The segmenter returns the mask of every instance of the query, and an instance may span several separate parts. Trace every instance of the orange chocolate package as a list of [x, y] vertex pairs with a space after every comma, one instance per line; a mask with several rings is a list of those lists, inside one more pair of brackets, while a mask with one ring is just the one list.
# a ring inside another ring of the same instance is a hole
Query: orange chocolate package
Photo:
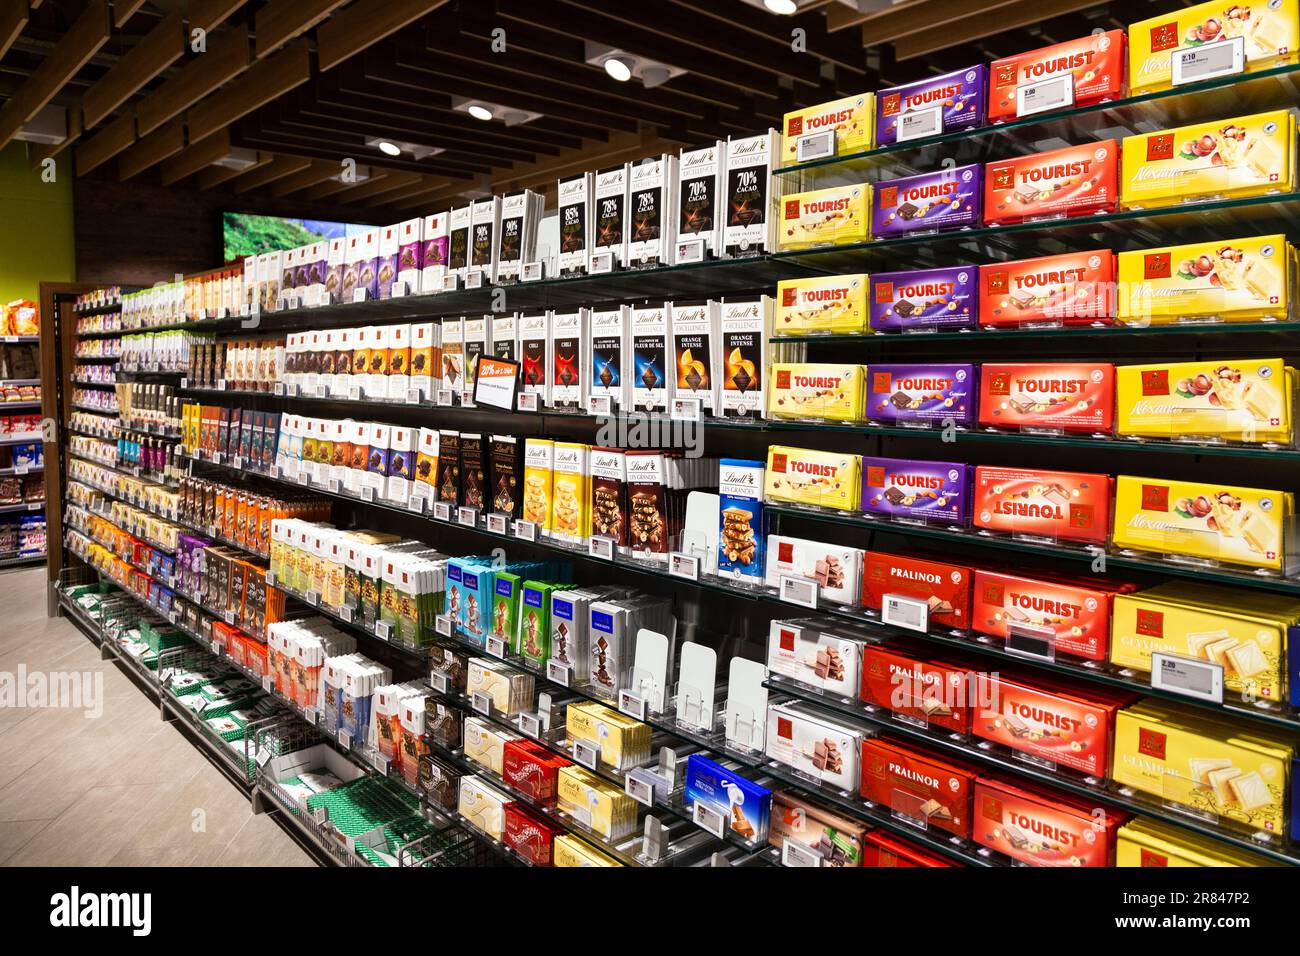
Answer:
[[989, 89], [988, 122], [1004, 123], [1017, 117], [1021, 88], [1060, 76], [1070, 75], [1071, 95], [1075, 107], [1124, 96], [1124, 30], [1109, 30], [1102, 33], [1048, 46], [996, 60], [989, 64]]
[[987, 163], [985, 169], [984, 221], [990, 225], [1012, 223], [1039, 217], [1078, 216], [1115, 211], [1118, 199], [1118, 160], [1120, 153], [1118, 142], [1112, 139]]
[[977, 844], [1030, 865], [1048, 867], [1108, 867], [1112, 865], [1118, 827], [1127, 821], [1128, 816], [1105, 811], [1095, 816], [1093, 803], [1049, 788], [1033, 786], [990, 774], [975, 783], [972, 837]]
[[978, 421], [982, 425], [997, 428], [1059, 429], [1068, 432], [1111, 433], [1114, 425], [1115, 401], [1115, 367], [1108, 363], [986, 363], [981, 367]]
[[1115, 279], [1115, 256], [1108, 248], [981, 265], [979, 282], [979, 325], [989, 327], [1016, 327], [1035, 324], [1070, 325], [1111, 324], [1116, 311]]
[[1050, 631], [1055, 653], [1102, 661], [1107, 658], [1113, 595], [1135, 591], [1135, 585], [1100, 579], [1085, 581], [1056, 576], [1027, 577], [1007, 571], [976, 569], [971, 600], [971, 626], [975, 631], [1006, 640], [1014, 632], [1032, 636], [1044, 636]]
[[997, 466], [977, 466], [973, 500], [975, 527], [1000, 532], [1105, 545], [1109, 534], [1113, 493], [1113, 478], [1104, 474], [1009, 468]]

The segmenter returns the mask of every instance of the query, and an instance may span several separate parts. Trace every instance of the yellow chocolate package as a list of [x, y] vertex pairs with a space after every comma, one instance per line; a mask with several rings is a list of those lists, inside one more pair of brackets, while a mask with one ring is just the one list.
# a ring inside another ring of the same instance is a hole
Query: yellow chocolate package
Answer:
[[1232, 3], [1227, 0], [1212, 0], [1172, 11], [1131, 24], [1127, 31], [1129, 47], [1129, 87], [1131, 95], [1158, 89], [1167, 89], [1172, 85], [1174, 56], [1179, 51], [1215, 43], [1225, 46], [1240, 38], [1243, 45], [1242, 54], [1247, 71], [1268, 68], [1295, 61], [1300, 48], [1300, 0], [1275, 0], [1245, 4]]
[[773, 418], [801, 419], [806, 418], [831, 421], [857, 421], [862, 419], [865, 395], [866, 366], [807, 363], [774, 363], [770, 372], [771, 390], [769, 394], [768, 417]]
[[788, 195], [780, 200], [781, 215], [778, 225], [778, 245], [784, 250], [862, 242], [870, 238], [870, 211], [871, 185], [862, 183]]
[[1190, 198], [1236, 198], [1292, 191], [1295, 187], [1295, 117], [1285, 109], [1249, 116], [1225, 119], [1123, 138], [1121, 156], [1121, 205], [1127, 209], [1155, 207], [1180, 203]]
[[866, 332], [869, 316], [867, 297], [869, 282], [866, 273], [783, 280], [777, 286], [777, 313], [773, 336], [815, 333], [841, 334]]
[[1113, 542], [1116, 547], [1189, 556], [1277, 571], [1288, 568], [1294, 501], [1291, 492], [1121, 475], [1116, 480]]
[[1167, 324], [1182, 319], [1205, 319], [1228, 322], [1240, 321], [1283, 320], [1291, 317], [1297, 274], [1297, 254], [1283, 234], [1218, 240], [1122, 252], [1117, 257], [1118, 280], [1117, 317], [1122, 324]]
[[784, 117], [781, 162], [785, 165], [798, 163], [798, 142], [801, 137], [831, 131], [835, 134], [835, 156], [843, 156], [870, 149], [873, 145], [875, 105], [874, 92], [847, 97], [786, 113]]
[[1116, 368], [1117, 433], [1122, 436], [1204, 438], [1243, 442], [1291, 444], [1293, 433], [1293, 416], [1295, 373], [1280, 358], [1252, 360], [1233, 359], [1126, 366]]
[[1272, 867], [1281, 865], [1270, 860], [1186, 830], [1137, 816], [1117, 831], [1116, 867]]
[[1250, 693], [1262, 701], [1285, 700], [1287, 628], [1300, 622], [1300, 600], [1286, 596], [1199, 583], [1169, 582], [1143, 591], [1115, 595], [1112, 604], [1112, 619], [1109, 657], [1113, 665], [1150, 673], [1152, 653], [1160, 653], [1211, 661], [1223, 666], [1225, 690], [1235, 693]]
[[1196, 810], [1211, 813], [1250, 827], [1281, 835], [1286, 827], [1285, 806], [1292, 747], [1281, 740], [1246, 732], [1231, 724], [1206, 718], [1186, 707], [1146, 699], [1116, 714], [1114, 780], [1118, 783]]
[[551, 528], [554, 469], [555, 441], [531, 438], [526, 440], [524, 462], [524, 484], [522, 504], [522, 520], [534, 523], [539, 531], [547, 531]]
[[789, 502], [852, 511], [858, 508], [860, 489], [860, 457], [849, 453], [831, 452], [774, 445], [769, 447], [765, 479], [764, 494], [767, 500]]

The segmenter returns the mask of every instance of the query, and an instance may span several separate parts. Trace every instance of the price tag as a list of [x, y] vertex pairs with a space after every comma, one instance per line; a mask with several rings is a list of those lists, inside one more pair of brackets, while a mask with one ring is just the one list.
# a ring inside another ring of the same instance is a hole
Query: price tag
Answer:
[[625, 793], [639, 803], [647, 807], [653, 807], [654, 786], [630, 772], [625, 778]]
[[423, 495], [412, 495], [408, 500], [408, 510], [418, 514], [424, 514], [426, 506], [426, 500]]
[[225, 391], [227, 388], [227, 384], [225, 379], [218, 379], [215, 383], [215, 389], [219, 391]]
[[529, 521], [521, 520], [514, 521], [514, 536], [519, 539], [531, 542], [536, 542], [536, 523]]
[[365, 288], [355, 288], [353, 294], [353, 303], [361, 302], [365, 302], [369, 291]]
[[437, 634], [448, 637], [452, 637], [452, 625], [450, 615], [437, 615], [435, 619], [435, 630]]
[[280, 466], [276, 465], [271, 465], [268, 470], [268, 477], [274, 480], [280, 480], [282, 476], [282, 470]]
[[422, 401], [422, 393], [420, 389], [415, 387], [411, 387], [406, 390], [405, 403], [409, 405], [419, 405]]
[[14, 467], [13, 472], [15, 476], [20, 476], [28, 474], [30, 470], [30, 464], [22, 464]]
[[626, 690], [619, 691], [618, 706], [619, 711], [640, 721], [644, 721], [646, 716], [646, 701], [644, 697], [632, 693]]
[[307, 591], [303, 596], [304, 602], [313, 607], [319, 606], [319, 594], [314, 591]]
[[223, 612], [223, 618], [226, 624], [232, 626], [236, 625], [238, 617], [238, 612], [234, 610], [228, 609]]
[[459, 507], [457, 514], [457, 521], [459, 525], [471, 528], [477, 527], [477, 509], [470, 507]]
[[273, 690], [274, 682], [272, 675], [266, 674], [268, 675], [263, 675], [261, 684], [263, 691], [269, 693]]
[[451, 507], [449, 503], [443, 502], [435, 502], [432, 506], [433, 517], [437, 520], [447, 522], [451, 521]]
[[1025, 623], [1007, 622], [1007, 635], [1004, 646], [1008, 653], [1039, 660], [1054, 661], [1056, 656], [1056, 633], [1054, 628], [1046, 626], [1038, 626]]
[[507, 516], [500, 514], [488, 514], [486, 517], [486, 526], [488, 531], [495, 534], [502, 535], [507, 534]]
[[454, 405], [453, 391], [449, 389], [438, 389], [436, 392], [436, 405], [443, 407], [450, 407]]
[[530, 392], [520, 392], [517, 396], [517, 407], [520, 412], [527, 412], [536, 413], [538, 410], [538, 394]]
[[704, 239], [697, 237], [688, 239], [679, 239], [675, 248], [675, 263], [681, 265], [695, 263], [704, 261], [706, 248]]
[[1021, 117], [1072, 106], [1074, 102], [1074, 86], [1072, 73], [1066, 73], [1028, 84], [1020, 85], [1017, 89], [1017, 116]]
[[572, 668], [568, 665], [555, 660], [548, 660], [546, 667], [546, 676], [549, 681], [569, 688], [571, 679]]
[[376, 621], [375, 626], [374, 633], [377, 638], [386, 642], [391, 640], [391, 634], [392, 628], [390, 622], [380, 621]]
[[598, 745], [590, 741], [582, 740], [576, 740], [573, 745], [572, 754], [574, 761], [591, 770], [595, 770], [598, 765], [600, 752]]
[[406, 283], [395, 281], [392, 285], [390, 291], [390, 298], [404, 298], [406, 295]]
[[614, 539], [600, 536], [591, 536], [588, 541], [588, 550], [589, 556], [595, 558], [603, 560], [612, 561], [614, 556]]
[[[348, 401], [360, 401], [362, 397], [362, 389], [360, 385], [350, 385], [348, 389]], [[327, 397], [328, 393], [327, 389], [323, 387], [318, 390], [318, 397], [323, 398]]]
[[929, 608], [926, 602], [895, 594], [885, 594], [882, 602], [881, 619], [883, 623], [923, 633], [928, 632], [928, 616]]
[[471, 698], [471, 706], [474, 711], [485, 716], [490, 717], [492, 712], [492, 703], [491, 698], [488, 694], [481, 692], [475, 692]]
[[608, 251], [602, 252], [593, 252], [591, 256], [588, 271], [590, 275], [608, 274], [612, 273], [614, 267], [613, 258], [613, 252]]
[[817, 609], [818, 585], [816, 581], [810, 579], [794, 576], [782, 576], [780, 580], [779, 596], [781, 601], [813, 609]]
[[448, 274], [443, 277], [441, 292], [454, 292], [459, 289], [458, 276], [454, 274]]
[[340, 746], [346, 750], [350, 750], [352, 745], [352, 737], [350, 732], [346, 730], [340, 729], [337, 734], [337, 740]]
[[1225, 42], [1221, 41], [1173, 51], [1171, 62], [1171, 85], [1177, 86], [1243, 72], [1245, 68], [1245, 37], [1237, 36]]
[[370, 485], [366, 485], [361, 488], [361, 501], [368, 503], [373, 503], [376, 499], [376, 489]]
[[326, 482], [326, 489], [328, 493], [336, 495], [341, 494], [341, 486], [339, 480], [335, 478], [329, 478]]
[[484, 281], [484, 274], [482, 270], [469, 270], [464, 277], [464, 289], [481, 289]]
[[697, 556], [689, 555], [679, 552], [671, 552], [668, 569], [670, 575], [693, 581], [699, 581], [700, 560]]
[[430, 685], [438, 692], [444, 694], [449, 693], [450, 683], [450, 677], [446, 673], [436, 670], [431, 672], [430, 677]]
[[1153, 652], [1151, 658], [1151, 684], [1153, 688], [1219, 704], [1223, 702], [1223, 666], [1213, 662], [1181, 657], [1160, 652]]
[[182, 377], [180, 380], [180, 389], [184, 390], [189, 388], [189, 381], [188, 377]]
[[390, 772], [390, 768], [391, 764], [389, 758], [381, 753], [376, 752], [373, 756], [373, 767], [382, 775], [387, 776]]
[[351, 605], [344, 605], [339, 608], [339, 617], [346, 623], [353, 623], [355, 618], [355, 608]]
[[595, 417], [610, 417], [612, 414], [612, 397], [608, 396], [589, 396], [588, 401], [588, 410], [589, 414]]
[[539, 715], [531, 713], [521, 713], [518, 719], [518, 725], [520, 732], [529, 737], [535, 738], [540, 738], [541, 734], [541, 720]]
[[723, 813], [708, 806], [702, 802], [697, 800], [693, 805], [692, 819], [695, 824], [718, 838], [725, 838], [727, 827], [727, 818]]
[[799, 137], [796, 143], [796, 154], [797, 162], [808, 162], [835, 156], [837, 146], [835, 129], [830, 129], [816, 133], [808, 134]]
[[[214, 464], [221, 464], [224, 458], [224, 454], [218, 451], [214, 451], [209, 454], [210, 461]], [[140, 469], [136, 466], [131, 466], [130, 471], [138, 478]]]
[[243, 460], [241, 456], [233, 456], [229, 466], [236, 470], [243, 470]]
[[473, 391], [465, 390], [460, 393], [462, 406], [467, 407], [475, 407], [475, 396]]
[[308, 724], [315, 726], [319, 724], [320, 720], [320, 714], [317, 708], [309, 706], [304, 709], [303, 715]]
[[932, 108], [904, 113], [899, 116], [897, 122], [896, 141], [905, 142], [938, 135], [943, 132], [943, 107]]
[[674, 398], [671, 405], [670, 414], [670, 419], [676, 421], [682, 421], [699, 422], [702, 418], [702, 401], [697, 398]]
[[486, 650], [489, 655], [497, 658], [504, 659], [506, 654], [506, 647], [504, 639], [498, 636], [490, 635], [486, 639]]
[[265, 579], [267, 586], [275, 587], [278, 579], [274, 572], [270, 570], [265, 572]]
[[782, 865], [786, 867], [809, 867], [818, 868], [822, 866], [823, 856], [815, 849], [790, 839], [785, 839], [783, 843], [782, 856]]
[[543, 264], [539, 261], [523, 263], [521, 277], [521, 282], [532, 282], [539, 281], [544, 277]]

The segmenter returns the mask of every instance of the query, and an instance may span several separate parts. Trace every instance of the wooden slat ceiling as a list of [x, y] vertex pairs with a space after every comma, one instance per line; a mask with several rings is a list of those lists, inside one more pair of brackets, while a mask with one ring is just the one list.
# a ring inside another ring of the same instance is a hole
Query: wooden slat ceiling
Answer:
[[[785, 111], [1113, 27], [1167, 8], [1173, 0], [898, 0], [886, 7], [833, 0], [802, 3], [798, 15], [781, 18], [746, 0], [96, 0], [0, 0], [0, 148], [49, 102], [68, 108], [70, 138], [57, 146], [28, 147], [30, 161], [72, 158], [78, 174], [224, 191], [249, 204], [284, 199], [408, 216], [491, 191], [550, 187], [558, 176], [779, 124]], [[585, 59], [589, 42], [686, 71], [655, 88], [615, 81]], [[465, 97], [540, 116], [516, 125], [475, 120], [457, 106]], [[382, 138], [431, 153], [388, 157], [371, 144]], [[339, 175], [348, 159], [370, 170], [369, 178], [345, 182]], [[234, 149], [256, 156], [252, 167], [218, 166]], [[807, 52], [790, 48], [797, 29]], [[493, 49], [504, 30], [505, 50]]]

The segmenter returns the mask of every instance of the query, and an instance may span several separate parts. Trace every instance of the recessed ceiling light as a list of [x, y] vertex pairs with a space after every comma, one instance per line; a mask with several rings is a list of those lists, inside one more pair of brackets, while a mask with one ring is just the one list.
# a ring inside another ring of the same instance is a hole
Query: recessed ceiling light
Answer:
[[481, 105], [470, 105], [467, 110], [470, 116], [481, 121], [489, 121], [494, 118], [491, 110]]
[[795, 0], [764, 0], [764, 4], [769, 11], [781, 15], [791, 15], [797, 12], [797, 5]]
[[604, 61], [604, 68], [607, 74], [616, 81], [625, 82], [631, 78], [632, 74], [629, 64], [625, 61], [617, 57], [610, 57]]
[[389, 156], [395, 157], [400, 155], [401, 151], [399, 147], [393, 143], [388, 141], [379, 141], [376, 145], [380, 151]]

